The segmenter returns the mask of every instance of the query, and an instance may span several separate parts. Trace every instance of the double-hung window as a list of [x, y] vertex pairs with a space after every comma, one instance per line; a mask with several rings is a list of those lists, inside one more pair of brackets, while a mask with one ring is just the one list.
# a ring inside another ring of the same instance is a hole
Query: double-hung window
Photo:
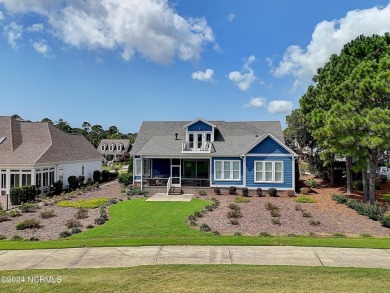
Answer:
[[142, 162], [140, 158], [136, 158], [135, 161], [135, 176], [141, 176], [142, 174], [142, 169], [141, 162]]
[[254, 181], [257, 182], [277, 182], [282, 183], [283, 181], [283, 162], [281, 161], [255, 161], [255, 176]]
[[214, 176], [215, 180], [226, 180], [237, 181], [241, 180], [240, 160], [216, 160], [215, 163]]

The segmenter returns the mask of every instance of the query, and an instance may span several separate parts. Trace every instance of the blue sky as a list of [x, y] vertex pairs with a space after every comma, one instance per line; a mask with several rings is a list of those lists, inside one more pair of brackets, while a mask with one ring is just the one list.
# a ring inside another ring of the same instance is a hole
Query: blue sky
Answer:
[[200, 117], [210, 120], [240, 121], [245, 120], [279, 120], [284, 124], [285, 116], [299, 106], [299, 101], [316, 69], [324, 64], [331, 54], [338, 53], [343, 45], [361, 34], [382, 34], [390, 29], [390, 6], [388, 1], [316, 1], [198, 0], [194, 1], [184, 0], [169, 1], [159, 0], [52, 0], [0, 0], [0, 115], [18, 114], [26, 119], [37, 121], [47, 117], [55, 121], [62, 117], [74, 127], [80, 127], [83, 121], [101, 125], [105, 128], [115, 124], [121, 132], [137, 132], [143, 120], [191, 120]]

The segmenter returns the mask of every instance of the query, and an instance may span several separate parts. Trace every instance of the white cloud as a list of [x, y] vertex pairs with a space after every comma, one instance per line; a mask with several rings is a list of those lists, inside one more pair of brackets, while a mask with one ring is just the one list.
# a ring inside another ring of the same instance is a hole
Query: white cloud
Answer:
[[2, 11], [0, 11], [0, 21], [4, 19], [4, 15]]
[[208, 44], [215, 44], [214, 33], [204, 18], [185, 18], [176, 13], [174, 9], [169, 6], [168, 0], [109, 0], [69, 1], [55, 0], [51, 1], [43, 0], [26, 0], [22, 1], [8, 0], [0, 0], [8, 12], [26, 14], [33, 12], [43, 16], [46, 20], [51, 32], [65, 43], [78, 48], [93, 50], [103, 49], [108, 50], [120, 50], [124, 59], [129, 60], [137, 53], [146, 59], [159, 63], [169, 63], [176, 57], [182, 60], [199, 60], [204, 47]]
[[29, 32], [42, 32], [44, 29], [44, 27], [43, 23], [38, 23], [34, 24], [29, 27], [28, 26], [26, 30]]
[[228, 13], [227, 20], [231, 22], [235, 19], [236, 15], [232, 13], [230, 13], [229, 15]]
[[249, 102], [249, 103], [244, 105], [244, 107], [253, 107], [257, 108], [262, 107], [266, 107], [267, 105], [266, 99], [262, 97], [252, 97]]
[[15, 22], [11, 22], [10, 24], [4, 27], [4, 34], [6, 37], [8, 41], [8, 43], [13, 49], [17, 50], [19, 47], [17, 43], [17, 41], [21, 39], [23, 34], [23, 26], [21, 25], [16, 24]]
[[32, 44], [33, 48], [40, 54], [46, 57], [49, 57], [50, 55], [51, 49], [49, 45], [47, 45], [47, 41], [45, 40], [39, 40], [41, 41], [33, 42]]
[[200, 71], [194, 72], [192, 74], [192, 79], [197, 80], [209, 82], [213, 80], [212, 78], [214, 74], [214, 70], [210, 69], [206, 69], [204, 72]]
[[339, 53], [344, 45], [362, 34], [369, 36], [373, 34], [383, 34], [390, 31], [390, 4], [383, 8], [374, 7], [370, 9], [349, 11], [346, 16], [340, 19], [329, 21], [321, 21], [315, 28], [310, 42], [305, 49], [295, 44], [287, 48], [282, 59], [277, 67], [273, 70], [273, 74], [278, 77], [286, 75], [291, 75], [299, 79], [306, 81], [310, 79], [317, 69], [323, 66], [329, 59], [332, 54]]
[[245, 91], [249, 89], [252, 83], [252, 82], [256, 80], [256, 76], [254, 75], [254, 71], [249, 65], [256, 60], [255, 56], [251, 55], [245, 62], [241, 71], [234, 71], [230, 72], [228, 78], [232, 81], [238, 86], [240, 90]]
[[268, 112], [273, 113], [281, 113], [290, 112], [293, 108], [293, 104], [291, 101], [279, 100], [274, 100], [269, 103], [267, 107]]

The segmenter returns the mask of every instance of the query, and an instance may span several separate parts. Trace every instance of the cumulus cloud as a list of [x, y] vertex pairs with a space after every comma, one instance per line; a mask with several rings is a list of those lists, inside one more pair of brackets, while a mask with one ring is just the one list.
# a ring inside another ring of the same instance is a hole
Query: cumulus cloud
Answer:
[[210, 69], [206, 69], [204, 72], [200, 71], [194, 72], [192, 74], [192, 79], [197, 80], [209, 82], [213, 80], [214, 70]]
[[269, 103], [267, 107], [268, 112], [273, 113], [281, 113], [290, 112], [293, 108], [293, 104], [291, 101], [279, 100], [274, 100]]
[[278, 65], [273, 71], [273, 74], [278, 77], [286, 75], [291, 75], [296, 77], [297, 79], [306, 80], [310, 79], [316, 72], [318, 68], [322, 67], [329, 59], [332, 54], [339, 53], [344, 45], [362, 34], [369, 36], [373, 34], [383, 34], [390, 31], [390, 3], [384, 8], [375, 7], [363, 10], [356, 10], [348, 12], [345, 17], [336, 20], [320, 22], [315, 28], [310, 42], [305, 49], [295, 44], [287, 48], [282, 59]]
[[0, 11], [0, 21], [4, 19], [4, 15], [2, 11]]
[[19, 47], [17, 43], [17, 41], [21, 39], [23, 34], [23, 26], [21, 25], [16, 24], [15, 22], [11, 22], [11, 23], [4, 27], [4, 34], [7, 39], [8, 43], [13, 49], [17, 50]]
[[244, 107], [253, 107], [257, 108], [262, 107], [266, 107], [267, 103], [265, 98], [261, 97], [252, 97], [249, 102], [249, 103], [244, 105]]
[[228, 78], [236, 84], [240, 90], [245, 91], [249, 89], [252, 83], [256, 80], [256, 76], [254, 75], [254, 71], [250, 66], [250, 64], [256, 60], [255, 56], [251, 54], [251, 56], [247, 58], [245, 62], [241, 71], [233, 71], [229, 73]]
[[30, 32], [42, 32], [44, 30], [44, 26], [43, 23], [36, 23], [38, 24], [34, 24], [26, 28], [27, 31]]
[[199, 60], [204, 47], [208, 44], [215, 44], [214, 33], [205, 18], [185, 18], [176, 13], [174, 9], [169, 6], [168, 0], [92, 0], [88, 1], [34, 0], [15, 1], [11, 0], [0, 0], [6, 9], [13, 14], [27, 14], [33, 12], [42, 16], [46, 20], [51, 32], [65, 43], [74, 47], [91, 50], [103, 49], [108, 50], [120, 50], [123, 58], [128, 61], [137, 53], [146, 59], [159, 63], [169, 63], [176, 57], [182, 60]]
[[229, 15], [228, 13], [227, 20], [231, 22], [235, 19], [236, 15], [232, 13], [230, 13]]
[[49, 57], [50, 55], [51, 49], [49, 45], [48, 46], [47, 41], [42, 39], [42, 40], [35, 42], [32, 43], [33, 48], [40, 54], [46, 57]]

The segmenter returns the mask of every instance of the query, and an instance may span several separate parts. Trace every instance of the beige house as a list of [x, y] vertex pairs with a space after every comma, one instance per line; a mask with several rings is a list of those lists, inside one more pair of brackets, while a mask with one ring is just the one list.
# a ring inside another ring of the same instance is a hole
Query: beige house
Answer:
[[131, 145], [129, 140], [127, 139], [102, 139], [97, 149], [108, 161], [114, 161], [119, 159], [119, 157], [125, 153], [129, 153]]
[[0, 116], [0, 198], [9, 194], [11, 188], [21, 186], [36, 185], [37, 189], [47, 193], [56, 181], [61, 180], [66, 188], [68, 184], [67, 180], [69, 176], [85, 176], [85, 178], [92, 178], [93, 171], [97, 170], [101, 171], [103, 158], [99, 152], [81, 135], [74, 135], [65, 133], [54, 126], [46, 122], [22, 122], [10, 117]]

